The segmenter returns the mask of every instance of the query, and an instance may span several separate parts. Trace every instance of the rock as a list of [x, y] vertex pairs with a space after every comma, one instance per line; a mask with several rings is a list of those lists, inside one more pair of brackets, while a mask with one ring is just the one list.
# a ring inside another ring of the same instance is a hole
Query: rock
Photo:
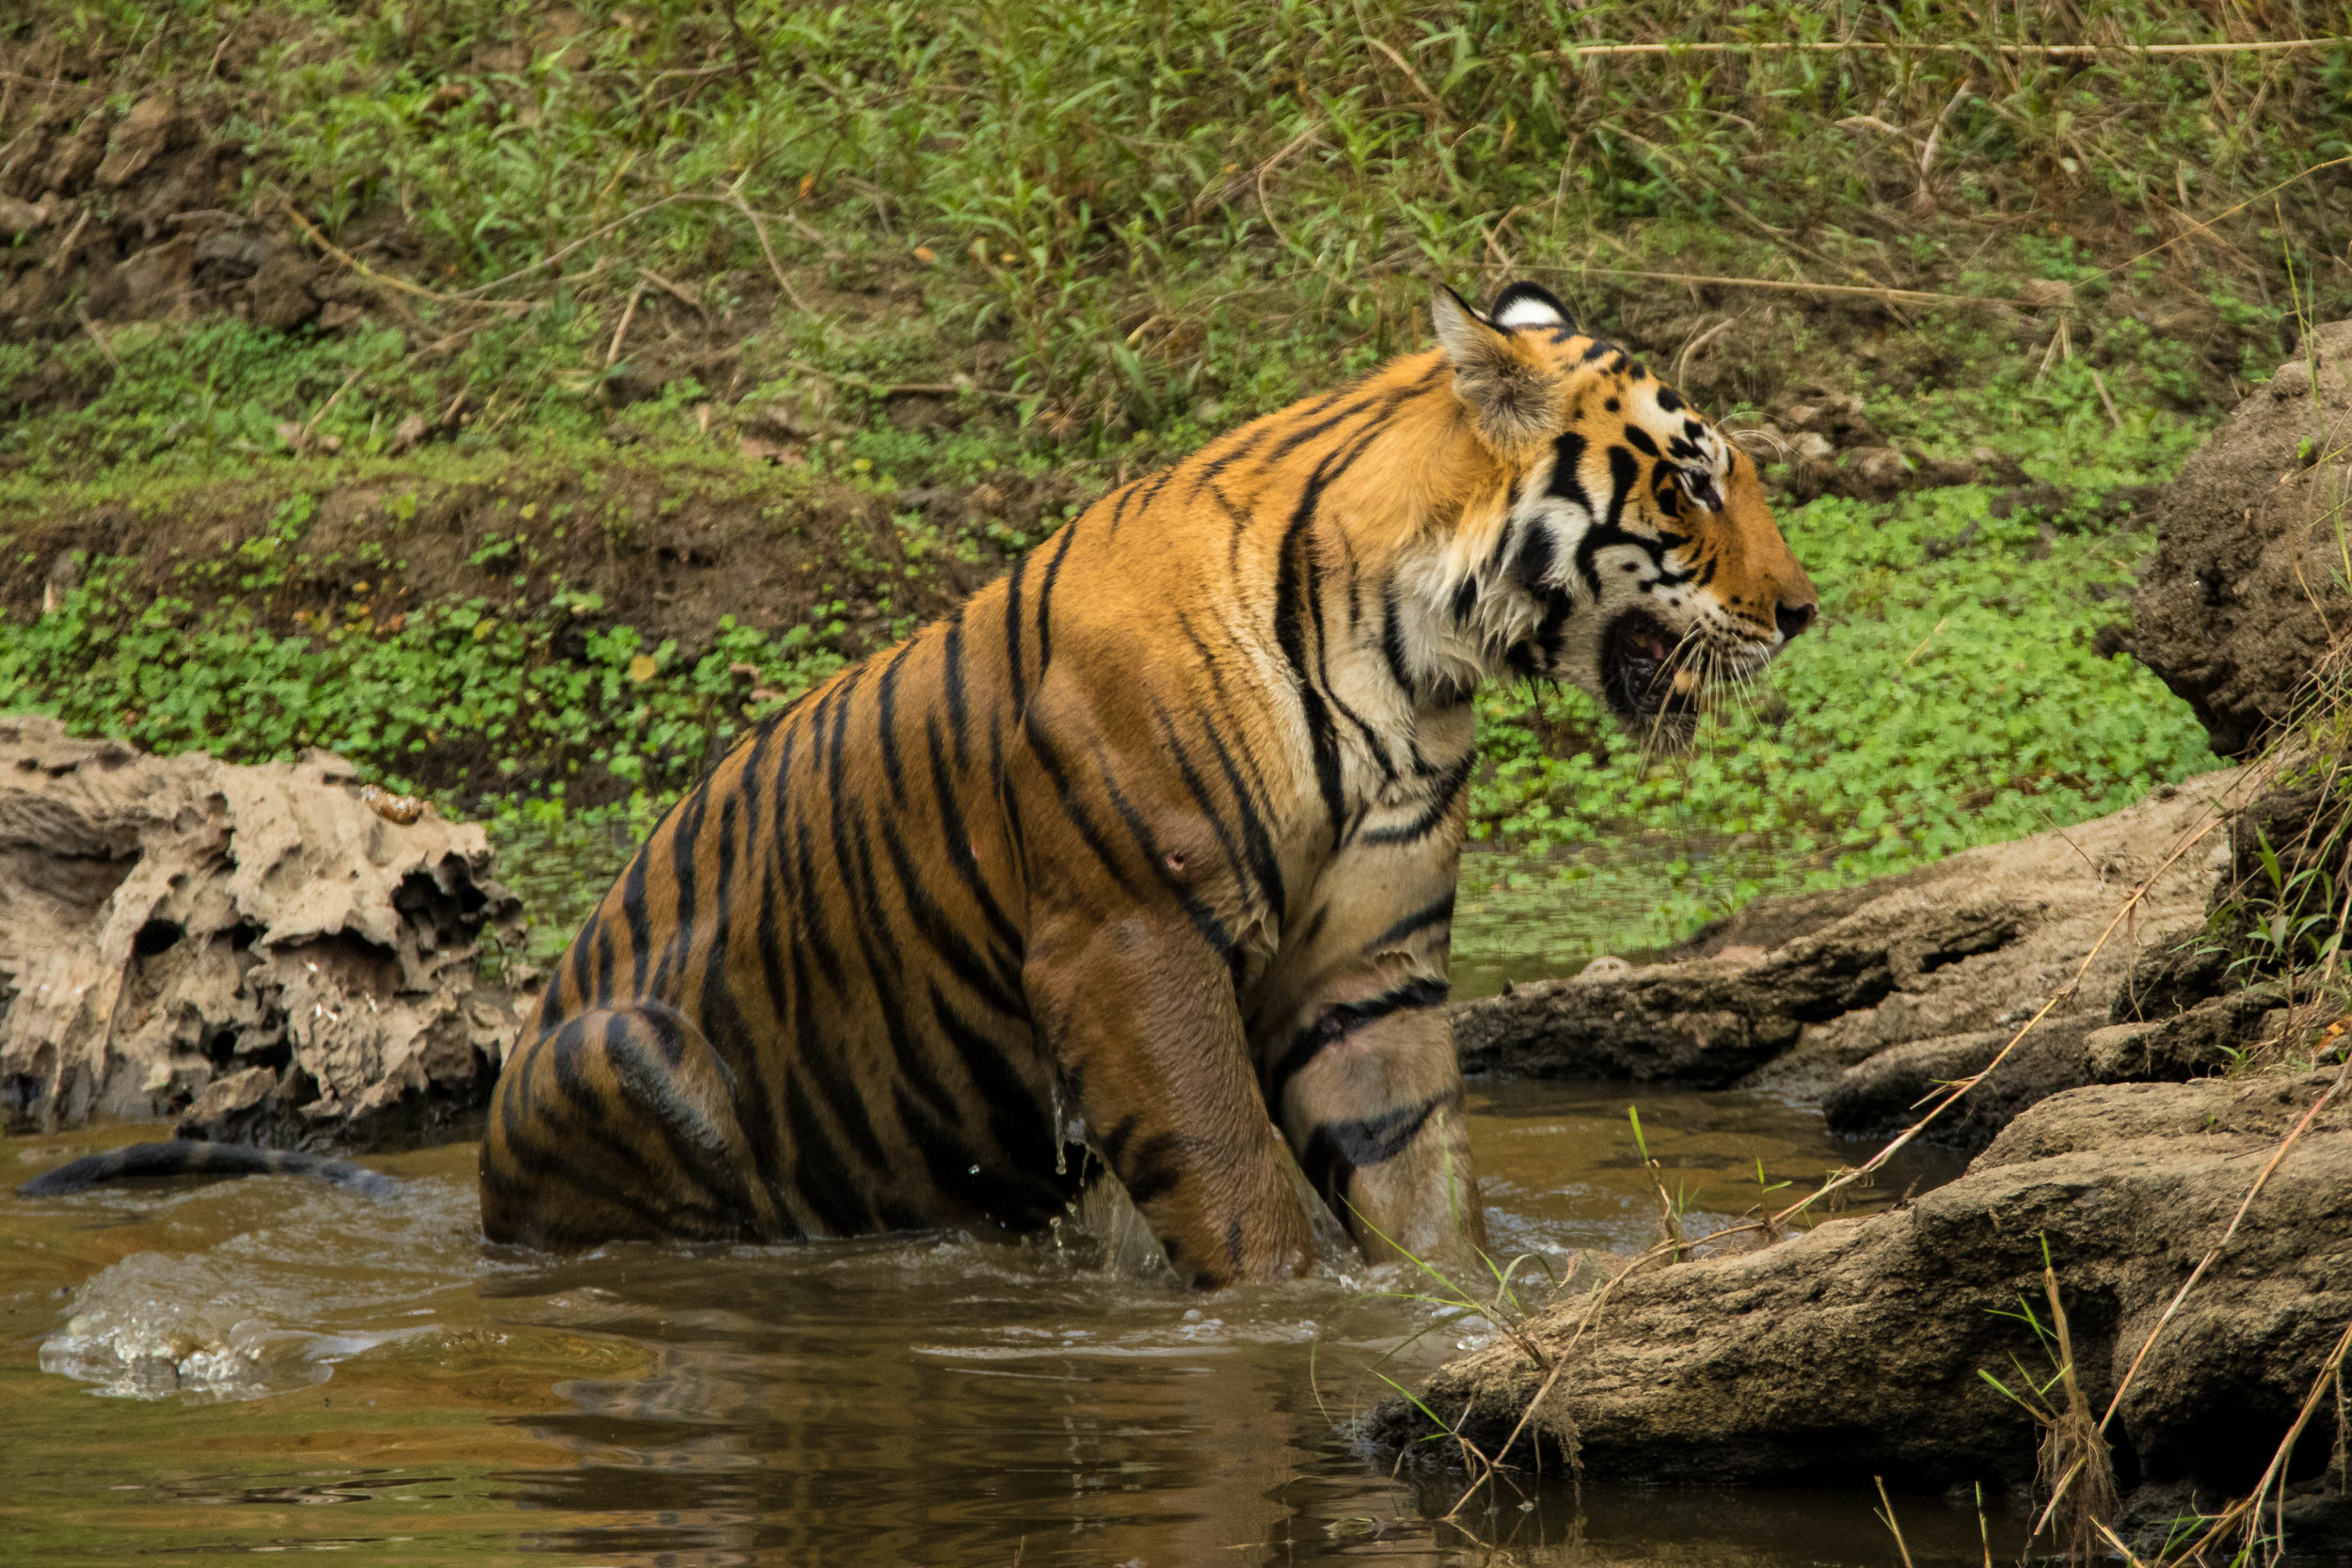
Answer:
[[12, 242], [23, 235], [46, 226], [52, 214], [47, 204], [29, 202], [8, 197], [0, 197], [0, 237]]
[[[1850, 1137], [1883, 1137], [1899, 1132], [1920, 1117], [1922, 1105], [1947, 1085], [1988, 1069], [2017, 1031], [2010, 1027], [1910, 1041], [1882, 1050], [1846, 1071], [1829, 1089], [1821, 1104], [1829, 1130]], [[1983, 1147], [2021, 1111], [2052, 1094], [2095, 1080], [2084, 1058], [2086, 1037], [2106, 1024], [2106, 1008], [2056, 1015], [2045, 1020], [1933, 1130], [1935, 1142], [1968, 1148]]]
[[112, 120], [111, 111], [102, 107], [91, 112], [72, 135], [59, 141], [37, 182], [40, 190], [70, 197], [79, 194], [103, 160]]
[[2266, 986], [2213, 996], [2188, 1009], [2156, 1021], [2113, 1024], [2091, 1032], [2083, 1039], [2085, 1073], [2091, 1082], [2111, 1083], [2189, 1079], [2220, 1073], [2233, 1067], [2249, 1047], [2258, 1043], [2272, 1022], [2271, 1015], [2288, 1006], [2285, 996]]
[[[1825, 1100], [1834, 1123], [1855, 1132], [1908, 1123], [1895, 1118], [1938, 1081], [1978, 1070], [2042, 1003], [2083, 973], [2072, 994], [1938, 1136], [1963, 1147], [1981, 1147], [2016, 1113], [2049, 1092], [2095, 1081], [2084, 1049], [2093, 1030], [2140, 1018], [2164, 1019], [2208, 995], [2219, 974], [2159, 981], [2181, 939], [2201, 931], [2217, 879], [2233, 863], [2232, 837], [2216, 832], [2157, 877], [2129, 923], [2083, 968], [2129, 889], [2158, 870], [2177, 841], [2251, 788], [2250, 775], [2224, 770], [2199, 777], [2104, 819], [1957, 855], [1930, 867], [1829, 893], [1761, 900], [1703, 930], [1659, 964], [1518, 985], [1510, 995], [1463, 1003], [1452, 1015], [1465, 1070], [1676, 1082], [1708, 1088], [1743, 1082]], [[2143, 997], [2143, 1010], [2118, 1006], [2128, 983]]]
[[194, 127], [169, 99], [151, 96], [137, 103], [113, 132], [106, 155], [94, 172], [97, 184], [108, 190], [119, 189], [137, 175], [160, 155], [193, 139]]
[[322, 307], [310, 287], [316, 269], [290, 250], [275, 249], [254, 275], [249, 285], [252, 303], [251, 319], [256, 325], [285, 331], [300, 326], [317, 316]]
[[[2023, 1411], [1979, 1377], [1980, 1369], [2015, 1382], [2010, 1357], [2043, 1378], [2053, 1370], [2030, 1330], [2013, 1315], [2022, 1297], [2042, 1313], [2043, 1241], [2054, 1262], [2090, 1409], [2101, 1411], [2198, 1259], [2220, 1236], [2278, 1143], [2337, 1076], [2329, 1073], [2075, 1089], [2026, 1110], [1956, 1182], [1866, 1220], [1830, 1220], [1776, 1245], [1645, 1270], [1618, 1281], [1570, 1349], [1592, 1302], [1574, 1295], [1538, 1312], [1525, 1336], [1565, 1368], [1519, 1441], [1518, 1463], [1578, 1464], [1584, 1477], [1655, 1484], [1793, 1481], [1861, 1485], [1873, 1474], [1916, 1486], [1984, 1481], [2023, 1488], [2031, 1474], [2038, 1432]], [[2277, 1448], [2352, 1307], [2352, 1101], [2337, 1101], [2276, 1167], [2217, 1269], [2188, 1296], [2126, 1391], [2110, 1434], [2123, 1477], [2224, 1497], [2244, 1490]], [[1547, 1379], [1520, 1348], [1500, 1337], [1430, 1377], [1417, 1396], [1494, 1455]], [[1400, 1399], [1367, 1418], [1369, 1435], [1400, 1449], [1430, 1433], [1427, 1418]], [[2315, 1465], [2329, 1444], [2333, 1419], [2326, 1403], [2305, 1440]]]
[[123, 261], [114, 274], [122, 298], [122, 313], [151, 318], [165, 316], [183, 304], [192, 287], [197, 242], [183, 234], [148, 247]]
[[1795, 388], [1776, 415], [1775, 423], [1789, 430], [1820, 434], [1836, 449], [1875, 444], [1879, 438], [1860, 396], [1836, 393], [1816, 385]]
[[401, 827], [361, 802], [348, 765], [315, 750], [294, 764], [240, 768], [196, 754], [155, 758], [112, 741], [75, 740], [46, 718], [0, 718], [0, 1110], [11, 1123], [52, 1129], [100, 1119], [181, 1115], [183, 1132], [234, 1141], [371, 1143], [403, 1136], [481, 1102], [522, 1021], [516, 997], [475, 978], [485, 951], [519, 944], [516, 902], [486, 876], [491, 855], [481, 830], [426, 816]]
[[1855, 499], [1888, 499], [1909, 486], [1914, 477], [1914, 467], [1899, 451], [1890, 447], [1876, 446], [1858, 449], [1850, 453], [1842, 465], [1850, 480], [1849, 492]]
[[258, 234], [227, 231], [208, 236], [198, 244], [194, 255], [197, 281], [208, 288], [254, 277], [277, 247], [266, 238]]
[[2344, 455], [2352, 436], [2352, 320], [2320, 326], [2305, 341], [2301, 356], [2244, 400], [2230, 420], [2191, 456], [2155, 507], [2159, 545], [2135, 595], [2131, 650], [2195, 709], [2220, 755], [2248, 755], [2288, 711], [2329, 641], [2329, 630], [2352, 618], [2344, 585], [2336, 520], [2352, 471]]

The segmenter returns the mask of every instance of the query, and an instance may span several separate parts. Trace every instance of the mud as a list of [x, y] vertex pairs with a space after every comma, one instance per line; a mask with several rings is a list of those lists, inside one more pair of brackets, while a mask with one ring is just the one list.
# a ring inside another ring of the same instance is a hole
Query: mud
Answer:
[[443, 820], [358, 789], [346, 764], [316, 750], [291, 765], [235, 767], [195, 754], [158, 759], [113, 742], [72, 739], [52, 720], [0, 717], [0, 1111], [14, 1130], [174, 1117], [182, 1135], [288, 1147], [310, 1144], [399, 1145], [448, 1127], [483, 1101], [522, 1020], [525, 998], [480, 973], [521, 940], [516, 902], [487, 876], [491, 854], [480, 828]]

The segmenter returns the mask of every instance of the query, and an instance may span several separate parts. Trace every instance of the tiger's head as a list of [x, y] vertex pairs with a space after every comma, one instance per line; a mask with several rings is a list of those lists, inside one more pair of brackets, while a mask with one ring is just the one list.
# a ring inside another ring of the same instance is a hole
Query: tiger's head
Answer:
[[1506, 671], [1577, 685], [1598, 698], [1625, 726], [1668, 747], [1688, 744], [1707, 688], [1750, 678], [1815, 619], [1819, 596], [1772, 519], [1756, 464], [1625, 349], [1578, 331], [1564, 306], [1542, 287], [1519, 281], [1480, 314], [1446, 290], [1433, 307], [1437, 338], [1453, 372], [1453, 391], [1502, 484], [1490, 504], [1468, 504], [1424, 585], [1444, 608], [1434, 617], [1452, 647], [1427, 650], [1442, 664], [1448, 652], [1488, 674]]

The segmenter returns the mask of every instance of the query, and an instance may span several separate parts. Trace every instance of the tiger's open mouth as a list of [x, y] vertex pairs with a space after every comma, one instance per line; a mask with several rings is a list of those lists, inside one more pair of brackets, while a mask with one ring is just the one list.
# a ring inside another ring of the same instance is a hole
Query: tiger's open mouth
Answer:
[[1677, 729], [1695, 722], [1701, 680], [1697, 668], [1677, 652], [1680, 640], [1654, 616], [1639, 609], [1624, 611], [1608, 626], [1601, 642], [1600, 668], [1602, 686], [1610, 705], [1628, 722], [1645, 724], [1662, 718]]

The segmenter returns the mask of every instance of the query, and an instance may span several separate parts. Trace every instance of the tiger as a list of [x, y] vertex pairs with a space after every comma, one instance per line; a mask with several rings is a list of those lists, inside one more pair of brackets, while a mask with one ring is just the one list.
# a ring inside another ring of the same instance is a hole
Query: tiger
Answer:
[[501, 1064], [479, 1154], [485, 1239], [560, 1253], [623, 1241], [768, 1242], [921, 1229], [1015, 1235], [1054, 1226], [1094, 1183], [1116, 1180], [1183, 1283], [1205, 1291], [1302, 1273], [1334, 1222], [1367, 1261], [1463, 1259], [1487, 1244], [1447, 1003], [1451, 935], [1475, 753], [1473, 692], [1498, 677], [1576, 685], [1658, 749], [1685, 746], [1712, 690], [1749, 680], [1815, 620], [1819, 597], [1775, 525], [1756, 463], [1625, 348], [1579, 328], [1550, 292], [1521, 280], [1480, 311], [1448, 289], [1432, 293], [1434, 341], [1346, 386], [1231, 430], [1178, 463], [1113, 488], [941, 621], [839, 673], [751, 728], [662, 818], [552, 967], [532, 1033]]
[[532, 1037], [502, 1064], [479, 1155], [483, 1227], [489, 1241], [566, 1251], [620, 1240], [762, 1242], [936, 1227], [1023, 1232], [1053, 1224], [1093, 1171], [1116, 1177], [1182, 1281], [1202, 1290], [1292, 1275], [1310, 1265], [1319, 1200], [1369, 1259], [1457, 1257], [1486, 1241], [1445, 1000], [1480, 682], [1506, 674], [1577, 684], [1661, 745], [1686, 743], [1708, 689], [1751, 676], [1814, 620], [1818, 595], [1777, 529], [1754, 462], [1622, 347], [1579, 330], [1551, 293], [1518, 281], [1481, 313], [1448, 289], [1432, 294], [1434, 346], [1217, 437], [1187, 458], [1106, 493], [946, 618], [837, 674], [749, 731], [660, 822], [552, 968]]

